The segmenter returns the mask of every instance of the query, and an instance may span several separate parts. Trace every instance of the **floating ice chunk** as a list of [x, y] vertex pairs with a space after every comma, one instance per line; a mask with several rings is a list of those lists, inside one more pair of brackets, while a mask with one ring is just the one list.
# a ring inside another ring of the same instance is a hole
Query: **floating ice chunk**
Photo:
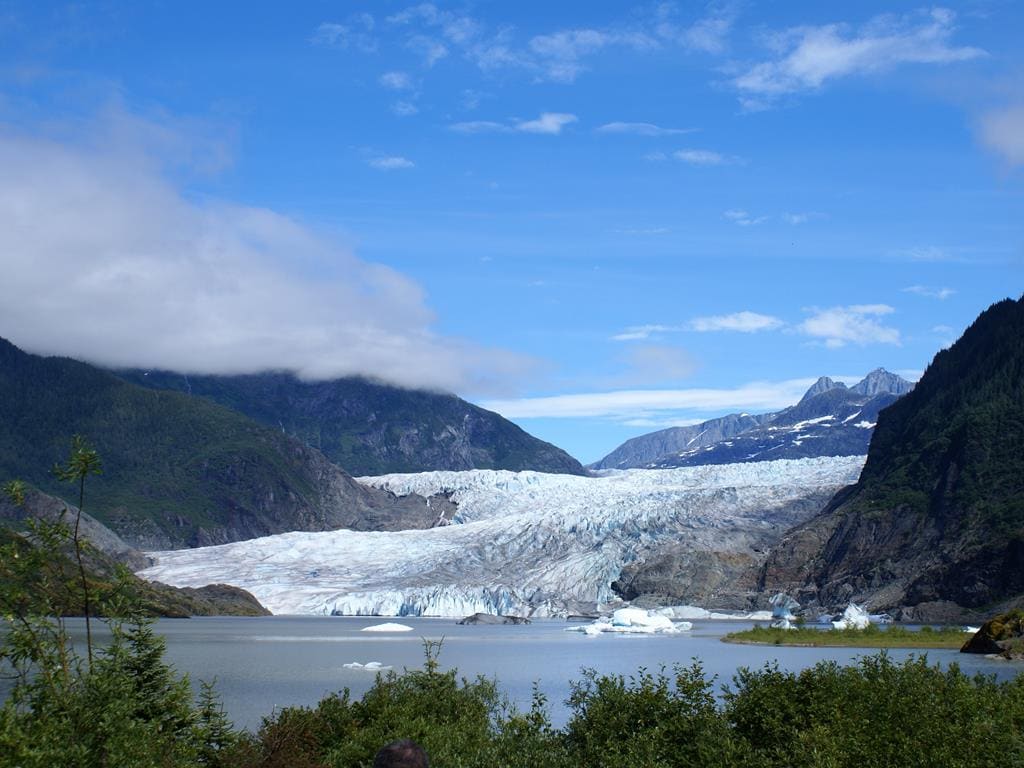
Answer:
[[834, 629], [864, 629], [868, 627], [870, 623], [870, 617], [866, 610], [852, 602], [847, 607], [840, 619], [832, 622]]
[[384, 623], [365, 627], [360, 631], [367, 632], [406, 632], [414, 630], [409, 626], [397, 623], [388, 622]]
[[661, 608], [654, 611], [658, 614], [673, 619], [709, 619], [715, 616], [712, 612], [706, 609], [694, 606], [686, 605], [680, 605]]
[[977, 627], [966, 625], [962, 627], [962, 631], [965, 633], [975, 634], [980, 631], [981, 627]]
[[385, 665], [381, 662], [376, 661], [372, 661], [365, 664], [357, 662], [352, 662], [344, 664], [343, 667], [349, 669], [371, 672], [387, 671], [393, 668], [389, 665]]
[[796, 600], [785, 593], [780, 592], [773, 596], [769, 601], [773, 607], [771, 616], [773, 620], [771, 625], [773, 628], [786, 629], [794, 629], [794, 624], [792, 623], [796, 618], [794, 611], [799, 608], [799, 604]]
[[607, 633], [632, 634], [668, 634], [691, 630], [693, 626], [689, 621], [674, 622], [666, 616], [656, 611], [649, 611], [637, 608], [623, 608], [614, 611], [610, 618], [600, 618], [587, 625], [570, 627], [565, 630], [579, 632], [592, 636]]
[[769, 611], [754, 611], [742, 618], [753, 621], [766, 621], [772, 619], [772, 613]]

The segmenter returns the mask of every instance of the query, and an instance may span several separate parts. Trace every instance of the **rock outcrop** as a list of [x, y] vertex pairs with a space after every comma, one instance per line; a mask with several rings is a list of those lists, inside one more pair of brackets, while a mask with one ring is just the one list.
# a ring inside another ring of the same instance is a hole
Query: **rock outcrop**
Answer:
[[1024, 593], [1024, 300], [1006, 300], [987, 309], [951, 348], [939, 352], [914, 390], [880, 413], [865, 467], [857, 484], [837, 494], [820, 514], [787, 534], [765, 563], [758, 583], [766, 591], [787, 590], [805, 604], [813, 601], [830, 608], [853, 601], [900, 615], [932, 605], [949, 616], [952, 605], [966, 612], [1012, 600]]

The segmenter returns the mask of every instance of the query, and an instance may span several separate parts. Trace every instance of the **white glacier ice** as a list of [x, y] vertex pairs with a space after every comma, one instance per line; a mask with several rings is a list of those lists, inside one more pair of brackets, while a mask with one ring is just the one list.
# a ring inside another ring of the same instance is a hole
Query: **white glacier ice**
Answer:
[[856, 480], [865, 459], [861, 457], [835, 457], [656, 470], [607, 471], [596, 477], [484, 470], [387, 475], [359, 480], [401, 495], [446, 493], [459, 505], [450, 525], [425, 530], [296, 532], [211, 547], [151, 553], [156, 564], [139, 573], [145, 578], [184, 587], [226, 582], [250, 590], [273, 614], [402, 615], [466, 616], [478, 612], [537, 616], [560, 615], [611, 600], [610, 584], [625, 566], [665, 543], [684, 541], [696, 551], [749, 551], [754, 539], [799, 523], [814, 511], [807, 505]]

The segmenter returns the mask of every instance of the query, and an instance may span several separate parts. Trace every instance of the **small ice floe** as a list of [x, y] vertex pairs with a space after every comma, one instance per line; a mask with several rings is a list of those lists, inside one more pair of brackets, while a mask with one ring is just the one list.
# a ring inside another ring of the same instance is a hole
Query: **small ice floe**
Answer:
[[965, 633], [975, 634], [980, 631], [981, 627], [980, 626], [976, 627], [974, 626], [966, 625], [962, 627], [962, 631]]
[[398, 623], [388, 622], [380, 624], [373, 625], [362, 628], [361, 632], [406, 632], [414, 630], [409, 626]]
[[637, 608], [619, 608], [608, 618], [600, 618], [587, 625], [569, 627], [565, 631], [581, 632], [588, 635], [597, 635], [605, 633], [638, 634], [669, 634], [691, 630], [693, 626], [691, 622], [686, 621], [674, 622], [668, 617], [660, 613]]
[[871, 622], [870, 616], [866, 610], [860, 606], [851, 602], [847, 607], [842, 615], [839, 619], [832, 622], [832, 626], [836, 629], [864, 629], [868, 627]]
[[365, 664], [354, 662], [344, 664], [343, 667], [348, 669], [359, 670], [370, 672], [374, 672], [387, 671], [393, 668], [389, 665], [385, 665], [381, 662], [376, 661], [372, 661]]

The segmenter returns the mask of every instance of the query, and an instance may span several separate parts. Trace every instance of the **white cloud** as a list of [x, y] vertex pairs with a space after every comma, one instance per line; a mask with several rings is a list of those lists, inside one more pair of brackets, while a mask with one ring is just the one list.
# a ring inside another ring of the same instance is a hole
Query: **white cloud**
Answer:
[[672, 157], [678, 161], [693, 165], [708, 166], [713, 166], [733, 163], [737, 160], [714, 151], [699, 149], [683, 149], [672, 152]]
[[756, 217], [749, 214], [747, 211], [739, 209], [731, 209], [724, 212], [723, 216], [738, 225], [744, 227], [757, 225], [769, 220], [770, 217], [766, 215]]
[[892, 307], [882, 304], [864, 305], [839, 306], [826, 309], [812, 308], [813, 314], [797, 326], [797, 330], [803, 334], [819, 340], [828, 348], [838, 348], [850, 343], [862, 346], [878, 343], [900, 345], [900, 334], [897, 329], [883, 325], [877, 318], [895, 312]]
[[858, 29], [842, 24], [794, 27], [771, 37], [769, 41], [777, 56], [753, 66], [732, 81], [738, 89], [755, 100], [750, 106], [765, 106], [767, 100], [780, 95], [819, 88], [829, 81], [848, 76], [886, 71], [904, 63], [941, 64], [969, 60], [986, 54], [979, 48], [951, 46], [950, 40], [955, 30], [955, 14], [949, 10], [937, 8], [924, 13], [917, 13], [906, 16], [886, 15], [876, 17]]
[[1020, 104], [987, 112], [980, 118], [979, 129], [980, 137], [984, 145], [1002, 156], [1010, 166], [1024, 165], [1024, 104]]
[[405, 90], [413, 88], [412, 80], [408, 73], [400, 71], [391, 71], [383, 74], [379, 77], [379, 82], [383, 87], [394, 90]]
[[579, 120], [575, 115], [566, 113], [542, 113], [537, 119], [519, 122], [515, 126], [518, 131], [541, 134], [557, 135], [561, 133], [564, 127]]
[[352, 252], [283, 215], [267, 209], [196, 198], [171, 183], [161, 172], [162, 156], [155, 155], [146, 141], [127, 141], [116, 118], [88, 130], [76, 123], [73, 140], [0, 132], [0, 200], [17, 202], [0, 206], [0, 272], [3, 276], [0, 334], [29, 351], [70, 356], [113, 367], [134, 366], [211, 373], [237, 373], [286, 368], [310, 379], [363, 373], [403, 385], [492, 392], [507, 377], [514, 381], [528, 372], [531, 363], [520, 356], [441, 336], [431, 330], [435, 319], [418, 284], [388, 267], [360, 260]]
[[785, 222], [791, 225], [798, 226], [813, 220], [818, 219], [826, 218], [825, 214], [818, 212], [811, 211], [807, 212], [785, 212], [781, 214], [781, 219]]
[[744, 411], [757, 412], [777, 410], [796, 403], [817, 379], [804, 378], [777, 382], [754, 382], [732, 389], [699, 388], [647, 390], [625, 390], [516, 399], [495, 399], [482, 402], [481, 406], [495, 411], [508, 418], [595, 418], [602, 417], [631, 420], [657, 417], [658, 413], [687, 411], [710, 412]]
[[394, 170], [409, 169], [415, 167], [415, 164], [409, 159], [399, 156], [380, 156], [367, 158], [367, 164], [376, 169], [385, 171]]
[[688, 326], [691, 330], [699, 332], [733, 331], [737, 332], [750, 333], [781, 328], [785, 324], [779, 318], [748, 311], [742, 311], [726, 315], [701, 317], [691, 320]]
[[469, 134], [488, 133], [506, 133], [515, 131], [528, 133], [552, 135], [559, 135], [565, 126], [577, 122], [578, 118], [574, 114], [560, 113], [542, 113], [538, 118], [531, 120], [519, 120], [509, 123], [503, 123], [492, 121], [472, 121], [455, 123], [449, 126], [452, 131]]
[[660, 333], [675, 332], [682, 330], [680, 326], [674, 326], [655, 324], [645, 324], [647, 325], [631, 326], [619, 333], [612, 336], [611, 339], [618, 341], [631, 341], [648, 339], [651, 335]]
[[693, 132], [697, 129], [668, 128], [649, 123], [637, 122], [611, 122], [598, 127], [595, 132], [611, 134], [631, 134], [650, 137], [655, 137], [686, 134]]
[[944, 287], [938, 288], [919, 285], [914, 285], [902, 289], [902, 291], [926, 297], [944, 300], [957, 292], [953, 289]]

